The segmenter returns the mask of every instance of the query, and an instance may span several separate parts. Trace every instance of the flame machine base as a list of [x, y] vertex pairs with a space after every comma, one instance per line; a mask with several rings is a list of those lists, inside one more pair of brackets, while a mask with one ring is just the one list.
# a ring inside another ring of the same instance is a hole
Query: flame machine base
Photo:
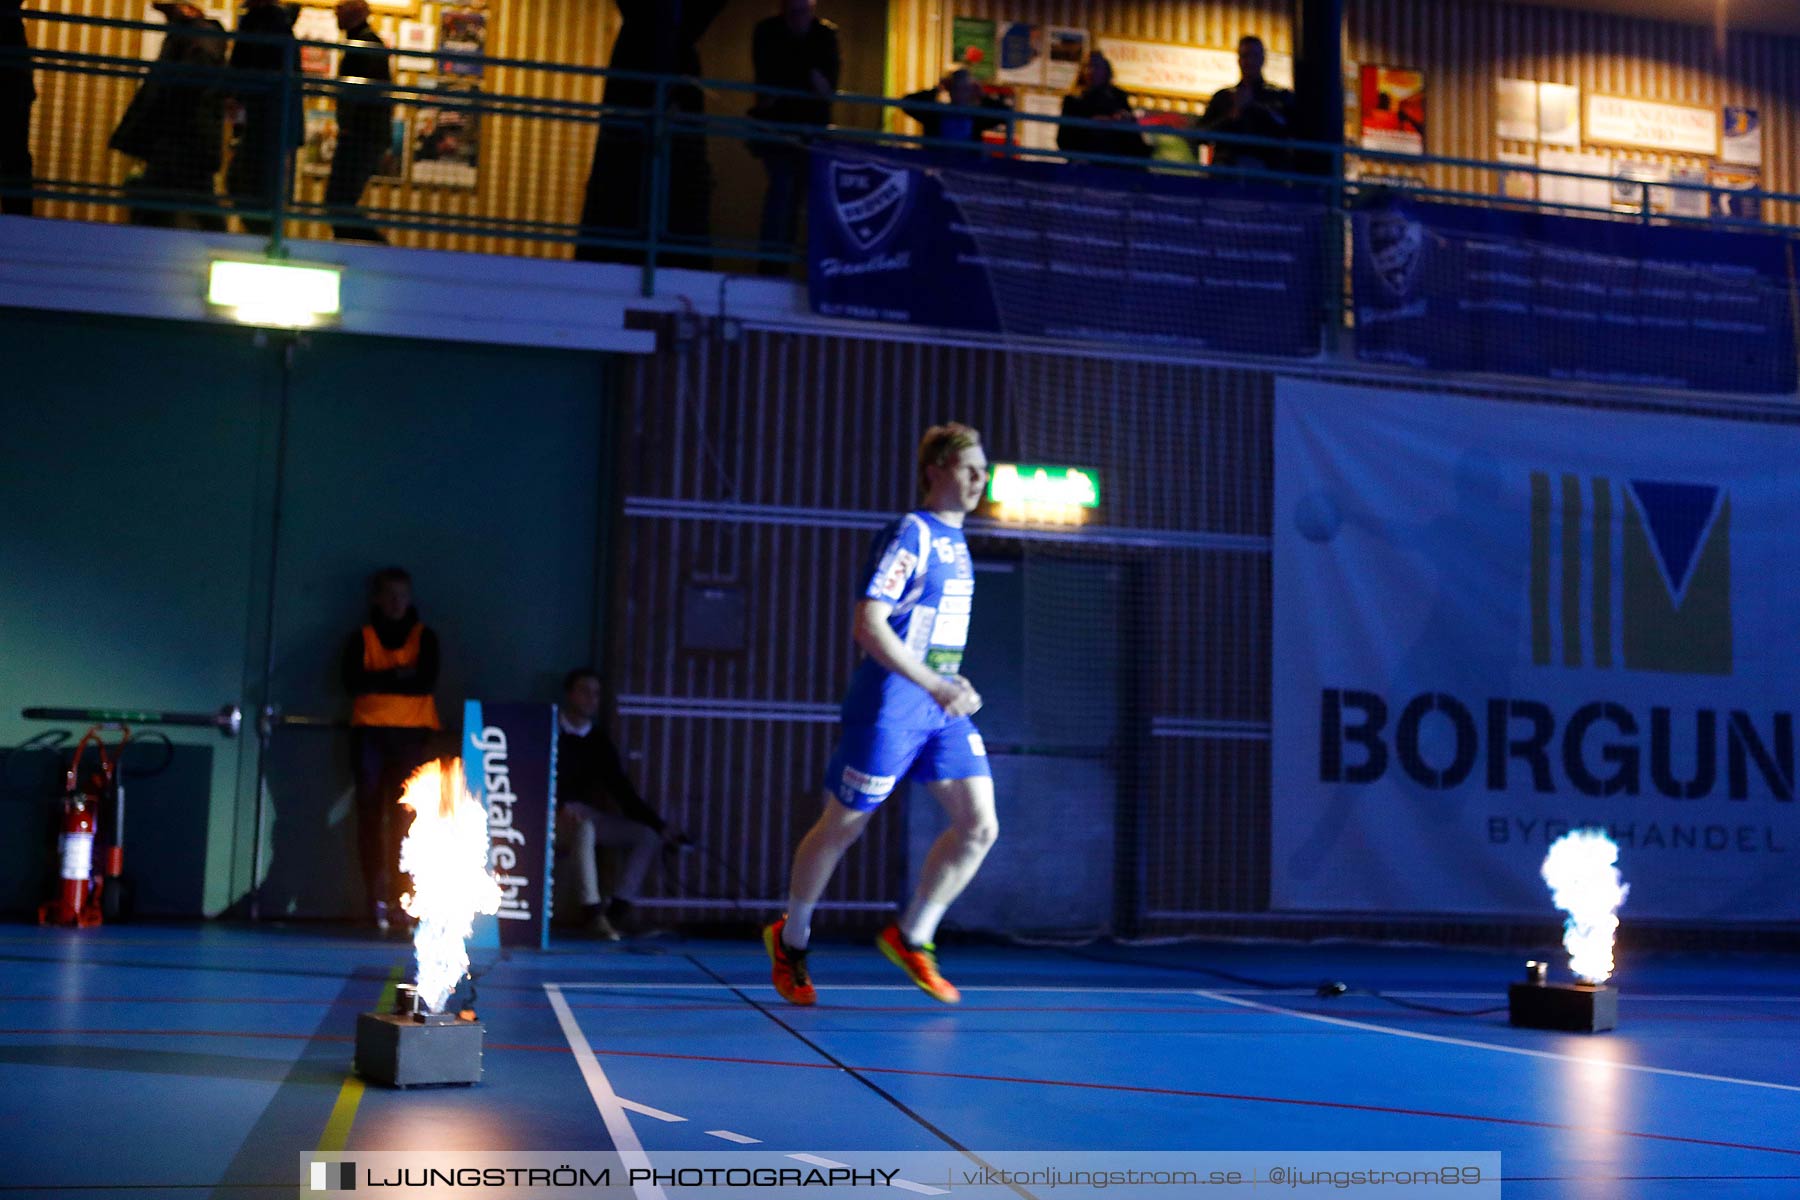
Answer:
[[361, 1012], [359, 1016], [356, 1030], [354, 1067], [357, 1074], [368, 1081], [401, 1088], [435, 1085], [471, 1085], [481, 1081], [483, 1030], [481, 1021], [464, 1019], [455, 1014]]
[[1509, 985], [1509, 1024], [1518, 1027], [1575, 1032], [1597, 1032], [1615, 1029], [1618, 1021], [1618, 990], [1606, 985], [1525, 982]]

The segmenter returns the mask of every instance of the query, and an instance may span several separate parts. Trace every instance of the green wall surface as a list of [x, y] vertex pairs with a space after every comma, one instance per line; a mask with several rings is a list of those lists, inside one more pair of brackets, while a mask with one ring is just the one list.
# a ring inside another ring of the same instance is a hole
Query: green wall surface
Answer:
[[[598, 656], [606, 598], [598, 582], [609, 490], [607, 360], [599, 355], [316, 334], [297, 339], [245, 329], [0, 311], [0, 412], [0, 747], [49, 728], [18, 716], [25, 705], [102, 705], [205, 711], [236, 701], [252, 713], [268, 697], [285, 712], [338, 719], [348, 714], [335, 669], [341, 643], [362, 620], [366, 574], [392, 562], [412, 570], [421, 614], [443, 640], [439, 709], [454, 732], [464, 699], [551, 699], [562, 670]], [[184, 768], [132, 786], [128, 819], [127, 868], [160, 897], [183, 894], [154, 877], [166, 864], [205, 863], [193, 904], [210, 916], [241, 905], [252, 888], [259, 765], [256, 741], [171, 729]], [[280, 731], [267, 759], [262, 859], [264, 914], [346, 918], [361, 908], [346, 735], [340, 730]], [[42, 828], [50, 804], [36, 770], [12, 771], [0, 794]], [[33, 835], [0, 852], [0, 870], [36, 880], [48, 849]], [[133, 855], [137, 845], [186, 847], [188, 854]], [[202, 795], [194, 764], [210, 760], [210, 793]], [[22, 908], [17, 889], [0, 889], [0, 908]]]

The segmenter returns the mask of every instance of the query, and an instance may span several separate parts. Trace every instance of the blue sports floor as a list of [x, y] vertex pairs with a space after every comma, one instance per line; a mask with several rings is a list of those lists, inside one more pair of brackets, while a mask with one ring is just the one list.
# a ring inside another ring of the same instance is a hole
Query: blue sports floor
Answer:
[[[1622, 965], [1621, 1028], [1595, 1037], [1511, 1030], [1503, 1016], [1440, 1016], [1358, 994], [1318, 1000], [1309, 985], [1331, 978], [1418, 1004], [1470, 1010], [1500, 1003], [1521, 956], [1424, 948], [1215, 944], [1083, 950], [947, 948], [944, 969], [966, 992], [957, 1009], [930, 1002], [868, 946], [821, 944], [813, 955], [820, 1007], [795, 1010], [774, 997], [758, 944], [667, 940], [513, 954], [493, 964], [480, 985], [487, 1076], [479, 1087], [395, 1092], [347, 1082], [354, 1022], [410, 960], [406, 944], [344, 935], [235, 927], [114, 927], [81, 932], [0, 929], [0, 1193], [31, 1196], [264, 1197], [295, 1195], [297, 1154], [316, 1149], [598, 1150], [612, 1145], [602, 1107], [608, 1102], [646, 1153], [751, 1145], [788, 1152], [894, 1149], [1273, 1150], [1499, 1150], [1509, 1197], [1800, 1197], [1800, 960], [1746, 956], [1656, 956]], [[1308, 985], [1272, 992], [1229, 977]]]

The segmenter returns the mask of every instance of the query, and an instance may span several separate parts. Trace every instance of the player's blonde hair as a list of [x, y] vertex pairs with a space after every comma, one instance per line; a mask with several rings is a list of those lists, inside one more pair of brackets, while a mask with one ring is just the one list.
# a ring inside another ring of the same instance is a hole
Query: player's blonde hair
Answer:
[[922, 436], [918, 450], [918, 477], [921, 494], [928, 493], [930, 486], [927, 468], [931, 466], [946, 466], [957, 453], [981, 444], [981, 434], [972, 427], [956, 422], [947, 422], [930, 427]]

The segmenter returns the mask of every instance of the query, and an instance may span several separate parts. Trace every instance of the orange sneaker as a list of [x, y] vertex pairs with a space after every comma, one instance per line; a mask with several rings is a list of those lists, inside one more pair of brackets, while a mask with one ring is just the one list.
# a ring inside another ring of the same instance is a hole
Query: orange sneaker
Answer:
[[934, 945], [929, 943], [915, 948], [907, 945], [895, 924], [889, 924], [876, 939], [876, 945], [888, 959], [900, 967], [917, 986], [935, 999], [948, 1004], [958, 1003], [961, 998], [959, 990], [939, 973], [936, 962]]
[[790, 1003], [803, 1006], [815, 1005], [817, 997], [806, 963], [806, 951], [794, 949], [783, 942], [781, 936], [787, 920], [785, 916], [763, 929], [763, 943], [772, 963], [772, 983], [779, 995]]

